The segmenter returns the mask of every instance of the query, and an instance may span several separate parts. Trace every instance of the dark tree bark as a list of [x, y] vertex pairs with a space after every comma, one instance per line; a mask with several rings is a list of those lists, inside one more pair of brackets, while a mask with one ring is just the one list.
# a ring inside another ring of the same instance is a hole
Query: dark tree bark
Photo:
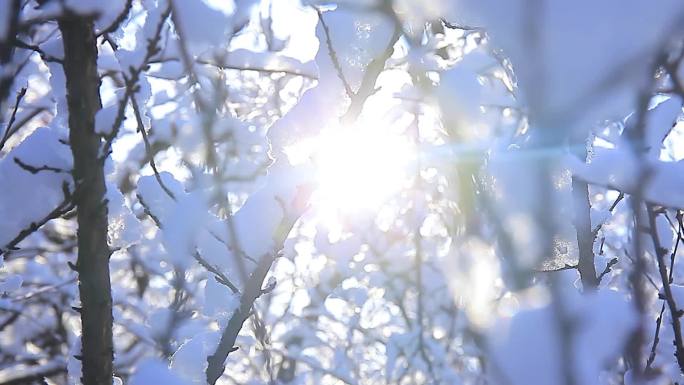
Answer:
[[597, 288], [599, 283], [595, 268], [593, 247], [594, 239], [594, 234], [591, 227], [590, 212], [590, 205], [588, 188], [588, 184], [585, 182], [573, 177], [572, 180], [572, 191], [575, 215], [574, 223], [577, 233], [578, 248], [579, 254], [578, 269], [583, 287], [585, 291], [593, 290]]
[[295, 223], [308, 207], [311, 190], [306, 191], [300, 190], [297, 198], [291, 204], [290, 211], [285, 213], [284, 217], [274, 235], [275, 246], [273, 253], [264, 255], [260, 258], [256, 267], [246, 280], [243, 291], [240, 296], [240, 306], [235, 310], [222, 334], [215, 352], [207, 358], [206, 376], [208, 385], [214, 385], [224, 372], [226, 359], [230, 353], [236, 350], [235, 343], [238, 335], [244, 323], [251, 314], [254, 303], [264, 292], [262, 286], [271, 267]]
[[274, 260], [273, 256], [266, 255], [261, 258], [257, 267], [246, 283], [244, 292], [241, 296], [240, 301], [240, 306], [235, 311], [223, 332], [216, 350], [207, 360], [208, 365], [206, 370], [207, 380], [207, 384], [214, 385], [223, 373], [225, 368], [225, 361], [230, 353], [235, 350], [235, 342], [240, 331], [244, 323], [251, 313], [252, 306], [261, 294], [261, 290], [263, 282]]
[[79, 274], [79, 290], [81, 302], [82, 342], [82, 383], [88, 385], [111, 385], [113, 352], [112, 331], [112, 306], [109, 264], [110, 251], [107, 242], [107, 208], [105, 197], [104, 157], [101, 153], [102, 138], [94, 132], [95, 113], [101, 108], [99, 89], [100, 83], [97, 71], [97, 46], [92, 20], [72, 15], [61, 19], [59, 23], [64, 45], [64, 71], [66, 76], [67, 100], [69, 115], [69, 139], [74, 161], [73, 175], [76, 187], [74, 196], [77, 210], [78, 234], [78, 257], [76, 266]]
[[[584, 290], [588, 292], [597, 288], [599, 283], [594, 262], [593, 244], [595, 239], [595, 235], [591, 223], [591, 205], [589, 197], [589, 193], [588, 184], [584, 181], [572, 176], [572, 195], [574, 210], [574, 216], [573, 223], [577, 233], [578, 255], [578, 270]], [[586, 161], [588, 155], [586, 138], [581, 137], [581, 135], [576, 134], [572, 136], [571, 141], [575, 155], [581, 159]]]
[[8, 97], [14, 78], [13, 74], [9, 72], [9, 68], [6, 66], [10, 63], [14, 49], [13, 44], [14, 37], [17, 35], [17, 29], [21, 4], [21, 0], [12, 0], [8, 8], [10, 13], [9, 18], [9, 22], [7, 26], [8, 30], [7, 29], [6, 39], [0, 41], [0, 107]]

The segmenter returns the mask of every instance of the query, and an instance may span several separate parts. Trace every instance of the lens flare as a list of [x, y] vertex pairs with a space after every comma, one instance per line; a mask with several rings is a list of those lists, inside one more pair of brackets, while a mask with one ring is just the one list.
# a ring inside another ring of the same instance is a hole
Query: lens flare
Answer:
[[378, 208], [406, 185], [409, 173], [408, 167], [415, 153], [412, 143], [405, 136], [387, 129], [338, 127], [323, 132], [316, 138], [301, 146], [298, 152], [307, 147], [316, 168], [318, 187], [313, 199], [313, 203], [318, 213], [328, 218], [372, 212]]

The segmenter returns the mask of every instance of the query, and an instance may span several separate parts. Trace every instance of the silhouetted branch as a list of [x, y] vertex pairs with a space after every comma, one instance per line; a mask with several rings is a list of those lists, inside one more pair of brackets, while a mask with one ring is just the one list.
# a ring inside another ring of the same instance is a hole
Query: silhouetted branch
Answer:
[[39, 228], [52, 219], [58, 218], [70, 211], [74, 208], [73, 196], [69, 189], [69, 184], [65, 181], [62, 186], [62, 190], [64, 195], [64, 200], [54, 209], [44, 217], [36, 222], [32, 222], [28, 227], [20, 231], [18, 235], [14, 237], [11, 241], [1, 247], [0, 248], [0, 256], [11, 250], [16, 250], [16, 246], [24, 239], [39, 229]]

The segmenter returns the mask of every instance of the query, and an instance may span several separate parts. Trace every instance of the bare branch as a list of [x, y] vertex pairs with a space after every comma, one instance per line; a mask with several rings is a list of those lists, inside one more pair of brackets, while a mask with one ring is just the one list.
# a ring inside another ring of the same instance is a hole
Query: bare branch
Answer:
[[2, 149], [9, 138], [17, 129], [13, 129], [13, 126], [19, 106], [26, 93], [27, 90], [24, 86], [17, 94], [13, 110], [2, 137], [0, 140], [0, 151]]
[[17, 157], [13, 157], [13, 160], [18, 166], [32, 174], [36, 174], [43, 171], [47, 171], [57, 173], [70, 173], [71, 171], [47, 165], [37, 166], [33, 166], [21, 161], [21, 159]]
[[62, 188], [64, 196], [64, 200], [54, 209], [44, 217], [36, 222], [32, 222], [28, 227], [20, 231], [18, 235], [5, 245], [0, 248], [0, 255], [3, 255], [9, 251], [16, 250], [16, 246], [24, 239], [36, 231], [46, 223], [53, 219], [58, 218], [72, 210], [74, 207], [73, 196], [69, 189], [69, 184], [64, 181]]
[[323, 28], [326, 38], [326, 44], [328, 51], [330, 57], [337, 74], [342, 83], [347, 94], [350, 98], [354, 98], [354, 93], [344, 74], [341, 66], [336, 52], [332, 44], [330, 32], [328, 27], [324, 19], [323, 14], [318, 8], [315, 8], [318, 15], [319, 20]]

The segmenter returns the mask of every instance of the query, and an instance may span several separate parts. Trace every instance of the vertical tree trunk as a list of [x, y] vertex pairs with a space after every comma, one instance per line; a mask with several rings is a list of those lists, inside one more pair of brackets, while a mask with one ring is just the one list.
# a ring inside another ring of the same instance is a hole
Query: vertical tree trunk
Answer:
[[[599, 283], [594, 262], [594, 251], [593, 251], [594, 235], [591, 223], [591, 204], [589, 198], [588, 184], [578, 178], [572, 177], [572, 193], [574, 209], [574, 224], [577, 234], [579, 256], [578, 265], [578, 269], [583, 287], [586, 292], [596, 289]], [[577, 147], [572, 151], [581, 159], [586, 161], [587, 155], [587, 144], [585, 140], [575, 137], [572, 144]]]
[[572, 183], [573, 195], [573, 199], [575, 207], [575, 217], [574, 221], [577, 235], [579, 254], [578, 269], [584, 290], [588, 291], [596, 289], [599, 283], [594, 263], [594, 254], [593, 250], [594, 236], [591, 226], [590, 217], [590, 206], [587, 183], [573, 177]]
[[[9, 94], [14, 78], [14, 67], [8, 65], [11, 61], [14, 49], [13, 41], [17, 34], [17, 30], [19, 18], [19, 14], [21, 7], [21, 0], [13, 0], [5, 6], [6, 11], [11, 14], [5, 15], [8, 19], [6, 35], [5, 39], [0, 41], [0, 111], [3, 111], [2, 105]], [[0, 121], [3, 119], [0, 116]]]
[[105, 198], [106, 191], [102, 157], [100, 153], [101, 137], [94, 130], [95, 113], [102, 107], [99, 92], [100, 83], [97, 71], [97, 49], [92, 20], [71, 15], [59, 21], [64, 45], [64, 69], [66, 77], [67, 99], [69, 114], [70, 144], [74, 160], [73, 174], [76, 185], [75, 193], [78, 227], [78, 257], [76, 266], [79, 274], [79, 290], [82, 307], [81, 311], [82, 333], [82, 383], [88, 385], [111, 385], [113, 352], [112, 331], [112, 305], [109, 266], [110, 251], [107, 242], [107, 208]]

